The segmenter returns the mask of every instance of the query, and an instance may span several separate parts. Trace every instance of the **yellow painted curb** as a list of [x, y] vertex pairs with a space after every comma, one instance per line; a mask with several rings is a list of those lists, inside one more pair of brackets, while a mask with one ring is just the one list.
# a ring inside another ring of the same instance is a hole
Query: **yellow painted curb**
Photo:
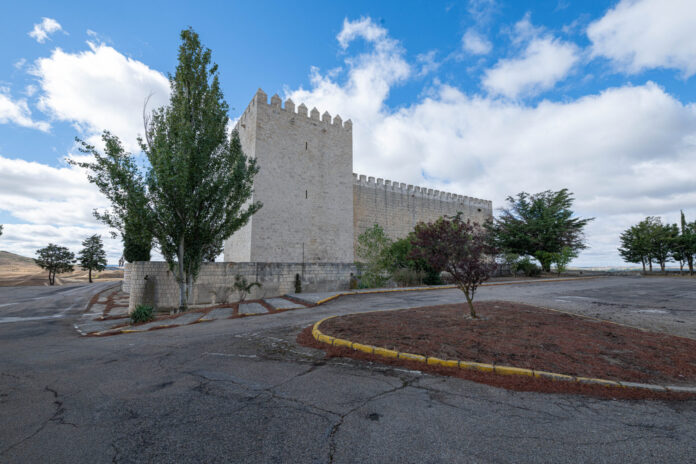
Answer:
[[426, 362], [426, 358], [425, 356], [408, 353], [402, 352], [398, 352], [398, 358], [420, 362]]
[[509, 366], [500, 366], [496, 365], [494, 368], [494, 372], [499, 374], [506, 375], [530, 376], [534, 375], [533, 371], [529, 369], [515, 367]]
[[398, 359], [420, 362], [429, 365], [436, 365], [455, 368], [476, 370], [504, 375], [510, 375], [540, 378], [556, 381], [564, 381], [613, 387], [641, 389], [646, 389], [654, 391], [669, 391], [671, 387], [676, 391], [691, 393], [696, 393], [696, 387], [675, 387], [614, 381], [605, 379], [574, 376], [544, 371], [508, 366], [499, 366], [490, 364], [467, 361], [445, 360], [435, 357], [428, 357], [421, 355], [396, 351], [385, 348], [353, 342], [323, 334], [319, 329], [322, 322], [337, 316], [330, 316], [315, 323], [312, 328], [312, 335], [317, 341], [331, 345], [351, 348], [354, 350], [377, 355], [387, 358]]

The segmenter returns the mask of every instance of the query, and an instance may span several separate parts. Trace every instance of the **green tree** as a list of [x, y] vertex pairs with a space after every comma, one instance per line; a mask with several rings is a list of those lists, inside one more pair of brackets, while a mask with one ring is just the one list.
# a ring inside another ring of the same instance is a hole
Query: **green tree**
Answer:
[[49, 285], [55, 285], [55, 275], [58, 274], [68, 272], [72, 272], [75, 259], [74, 253], [70, 252], [66, 247], [64, 247], [49, 243], [47, 247], [42, 248], [37, 251], [38, 258], [33, 259], [37, 265], [49, 272]]
[[2, 236], [3, 230], [3, 225], [0, 225], [0, 236]]
[[641, 228], [641, 224], [632, 226], [620, 235], [620, 241], [621, 245], [618, 249], [619, 254], [625, 262], [634, 263], [641, 263], [643, 268], [643, 273], [646, 273], [646, 264], [650, 261], [649, 248], [649, 241], [645, 230]]
[[397, 282], [399, 275], [410, 276], [417, 276], [418, 280], [417, 284], [424, 283], [428, 285], [437, 285], [442, 283], [440, 275], [443, 269], [434, 269], [423, 259], [413, 257], [413, 243], [415, 236], [413, 231], [407, 237], [396, 240], [388, 247], [385, 250], [383, 258], [385, 268]]
[[501, 209], [501, 215], [489, 224], [493, 245], [504, 252], [532, 256], [539, 260], [544, 270], [549, 273], [553, 258], [552, 253], [559, 253], [564, 247], [568, 247], [575, 253], [586, 248], [583, 231], [585, 226], [595, 218], [576, 218], [571, 208], [574, 201], [573, 195], [566, 188], [559, 191], [546, 191], [531, 195], [523, 191], [515, 197], [507, 197], [508, 207]]
[[676, 224], [662, 224], [661, 218], [656, 218], [651, 229], [650, 240], [650, 255], [660, 266], [662, 272], [665, 272], [666, 263], [672, 258], [672, 254], [675, 249], [679, 234], [679, 230]]
[[176, 277], [180, 289], [179, 309], [187, 309], [189, 290], [195, 281], [204, 258], [220, 247], [223, 241], [244, 225], [261, 206], [261, 202], [251, 202], [253, 178], [258, 171], [254, 160], [244, 156], [237, 131], [229, 135], [228, 107], [220, 88], [217, 65], [212, 63], [210, 50], [202, 46], [198, 35], [191, 29], [182, 31], [176, 71], [169, 79], [171, 91], [169, 105], [155, 110], [146, 121], [145, 139], [139, 141], [149, 163], [141, 171], [136, 168], [133, 156], [125, 152], [117, 138], [105, 133], [106, 144], [105, 155], [101, 155], [93, 147], [83, 144], [83, 149], [94, 156], [95, 162], [75, 163], [90, 169], [90, 178], [111, 201], [113, 210], [98, 214], [106, 224], [120, 223], [132, 213], [137, 219], [138, 226], [147, 228]]
[[107, 264], [106, 253], [100, 236], [96, 234], [82, 241], [83, 248], [78, 255], [78, 260], [81, 266], [82, 270], [88, 270], [89, 283], [92, 283], [92, 271], [101, 271], [105, 269]]
[[681, 211], [680, 224], [680, 241], [682, 257], [688, 266], [690, 275], [694, 275], [694, 255], [696, 255], [696, 221], [691, 223], [687, 222], [683, 211]]
[[361, 284], [366, 287], [378, 287], [384, 285], [388, 278], [385, 259], [386, 253], [393, 241], [387, 237], [382, 227], [375, 223], [372, 227], [366, 230], [358, 237], [356, 249], [356, 255], [359, 261], [358, 264], [362, 271], [361, 280]]
[[561, 251], [554, 254], [552, 261], [554, 265], [555, 263], [557, 273], [559, 275], [566, 270], [568, 265], [577, 255], [570, 247], [566, 246], [561, 249]]

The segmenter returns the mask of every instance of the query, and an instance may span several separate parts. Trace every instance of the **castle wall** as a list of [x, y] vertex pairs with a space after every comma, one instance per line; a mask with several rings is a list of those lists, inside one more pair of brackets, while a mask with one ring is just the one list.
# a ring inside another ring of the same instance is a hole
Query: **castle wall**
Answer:
[[321, 118], [317, 109], [308, 112], [303, 104], [296, 109], [290, 99], [282, 107], [280, 97], [274, 96], [269, 104], [265, 93], [259, 90], [237, 124], [243, 149], [247, 155], [256, 159], [260, 170], [254, 181], [253, 201], [261, 201], [264, 205], [247, 226], [233, 235], [225, 244], [225, 261], [280, 262], [353, 262], [353, 206], [350, 201], [352, 190], [352, 128], [349, 120], [344, 124], [338, 116], [332, 119], [327, 112]]
[[355, 245], [360, 234], [378, 223], [390, 238], [397, 239], [405, 237], [412, 231], [418, 222], [432, 222], [445, 215], [453, 216], [462, 211], [464, 218], [481, 224], [492, 217], [492, 202], [475, 198], [420, 187], [362, 175], [353, 174], [354, 229], [353, 233]]
[[[254, 299], [277, 296], [295, 292], [295, 275], [300, 274], [303, 292], [322, 292], [348, 289], [351, 274], [357, 271], [352, 263], [244, 263], [203, 263], [198, 277], [191, 292], [190, 304], [195, 305], [231, 303], [238, 301], [238, 293], [232, 288], [236, 274], [245, 277], [249, 283], [258, 282], [262, 284], [262, 288], [254, 287], [247, 299]], [[129, 265], [128, 279], [123, 280], [130, 292], [129, 311], [133, 311], [140, 304], [149, 304], [161, 310], [178, 308], [179, 289], [175, 278], [166, 262], [136, 262]]]

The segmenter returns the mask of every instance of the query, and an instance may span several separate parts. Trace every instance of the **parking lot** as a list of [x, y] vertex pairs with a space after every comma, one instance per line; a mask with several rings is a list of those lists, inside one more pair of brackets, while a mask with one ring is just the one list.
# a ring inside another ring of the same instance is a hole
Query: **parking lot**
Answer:
[[[12, 288], [0, 288], [0, 315], [27, 319], [0, 322], [0, 401], [3, 419], [0, 429], [0, 462], [385, 462], [690, 462], [696, 460], [692, 437], [696, 436], [696, 401], [617, 401], [576, 396], [513, 392], [462, 380], [340, 358], [325, 360], [323, 352], [296, 345], [295, 338], [300, 329], [328, 315], [465, 301], [459, 290], [449, 290], [344, 296], [318, 307], [148, 332], [105, 337], [80, 337], [72, 326], [89, 300], [90, 291], [75, 289], [69, 302], [43, 293], [39, 312], [32, 312], [31, 295], [22, 292], [21, 301], [14, 299]], [[503, 299], [561, 309], [650, 329], [696, 338], [696, 287], [694, 279], [613, 277], [572, 281], [492, 286], [479, 289], [478, 300]], [[51, 318], [50, 308], [61, 317]]]

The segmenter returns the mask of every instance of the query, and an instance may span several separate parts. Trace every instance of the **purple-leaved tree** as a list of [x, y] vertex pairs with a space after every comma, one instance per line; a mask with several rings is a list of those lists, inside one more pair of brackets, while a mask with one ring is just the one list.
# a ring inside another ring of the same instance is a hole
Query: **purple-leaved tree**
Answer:
[[459, 214], [453, 217], [445, 216], [432, 223], [420, 223], [416, 225], [411, 256], [416, 259], [424, 259], [432, 268], [441, 269], [451, 274], [458, 287], [465, 295], [472, 319], [477, 317], [473, 304], [474, 296], [478, 286], [487, 280], [496, 269], [496, 264], [493, 258], [494, 251], [489, 244], [486, 229], [469, 221], [464, 222]]

